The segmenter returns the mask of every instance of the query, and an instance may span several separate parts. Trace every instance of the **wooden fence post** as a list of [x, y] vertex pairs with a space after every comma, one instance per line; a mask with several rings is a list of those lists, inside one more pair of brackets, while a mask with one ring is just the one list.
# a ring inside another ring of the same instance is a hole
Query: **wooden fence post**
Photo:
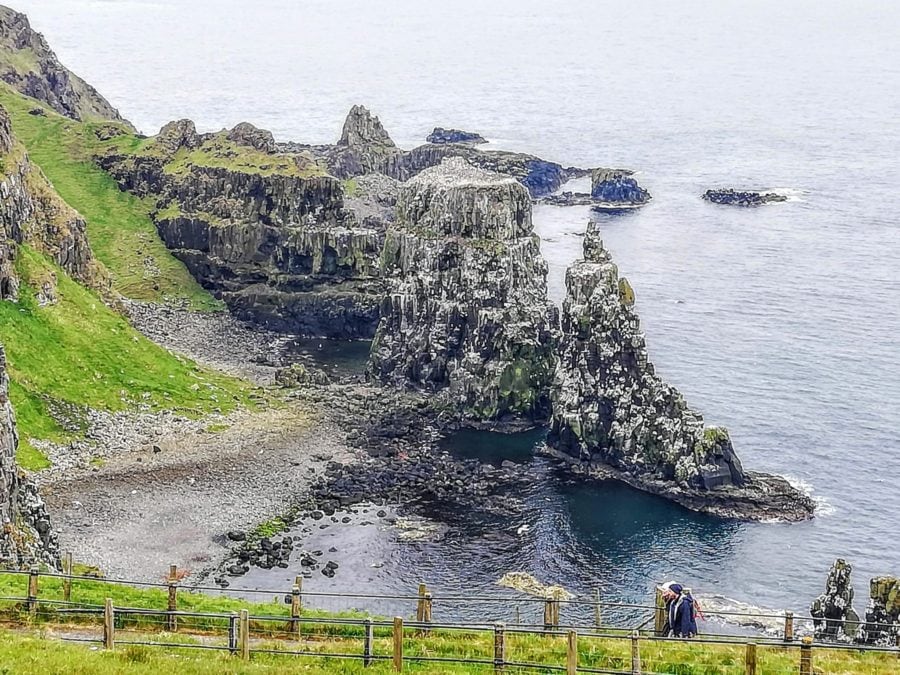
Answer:
[[298, 639], [300, 635], [300, 628], [301, 624], [299, 620], [301, 612], [300, 599], [300, 587], [294, 584], [291, 594], [291, 631]]
[[65, 576], [63, 580], [63, 593], [65, 602], [69, 602], [71, 598], [72, 578], [74, 566], [72, 552], [66, 552], [63, 562], [63, 569]]
[[106, 598], [105, 602], [104, 615], [103, 641], [104, 649], [111, 650], [114, 648], [115, 623], [115, 614], [112, 598]]
[[239, 643], [239, 618], [237, 612], [232, 612], [229, 618], [228, 641], [228, 647], [231, 655], [235, 655], [238, 653]]
[[427, 585], [421, 582], [418, 587], [418, 597], [416, 615], [416, 622], [420, 623], [424, 621], [424, 610], [425, 596], [427, 592]]
[[794, 637], [794, 627], [793, 612], [787, 611], [785, 612], [784, 633], [784, 641], [789, 642], [793, 641]]
[[367, 618], [365, 621], [365, 631], [363, 657], [363, 663], [364, 667], [369, 667], [373, 660], [373, 654], [374, 632], [373, 622], [371, 618]]
[[295, 577], [294, 585], [298, 588], [299, 593], [298, 608], [298, 617], [302, 612], [302, 599], [303, 577], [299, 575]]
[[177, 618], [174, 613], [177, 609], [177, 565], [170, 565], [168, 584], [168, 598], [167, 609], [169, 613], [166, 620], [167, 630], [170, 632], [177, 632]]
[[746, 646], [745, 665], [745, 671], [746, 675], [756, 675], [757, 671], [757, 645], [753, 642], [748, 642]]
[[641, 671], [640, 646], [639, 641], [640, 637], [638, 632], [640, 631], [634, 630], [631, 635], [631, 646], [632, 662], [631, 671], [632, 675], [640, 675]]
[[494, 672], [503, 672], [506, 658], [505, 624], [501, 622], [494, 623], [494, 653], [493, 662]]
[[38, 566], [32, 566], [29, 572], [27, 598], [28, 611], [33, 615], [37, 612], [38, 606], [39, 578], [40, 572]]
[[666, 611], [665, 600], [663, 596], [663, 591], [657, 588], [656, 592], [655, 603], [654, 630], [656, 637], [665, 637], [665, 625], [667, 620]]
[[566, 669], [567, 675], [576, 675], [578, 662], [577, 639], [577, 634], [575, 630], [568, 631], [567, 648], [567, 656]]
[[598, 586], [595, 590], [595, 627], [599, 630], [602, 625], [602, 619], [601, 596], [601, 590]]
[[250, 633], [249, 610], [244, 609], [240, 610], [239, 633], [240, 654], [242, 660], [249, 660], [250, 656]]
[[393, 667], [396, 672], [401, 672], [403, 668], [403, 640], [404, 636], [403, 621], [402, 617], [395, 617], [393, 624]]
[[800, 650], [800, 675], [812, 675], [812, 637], [803, 637], [802, 644]]
[[[432, 621], [432, 613], [433, 601], [431, 592], [426, 592], [423, 604], [423, 622], [429, 625]], [[422, 632], [427, 635], [431, 629], [425, 628]]]

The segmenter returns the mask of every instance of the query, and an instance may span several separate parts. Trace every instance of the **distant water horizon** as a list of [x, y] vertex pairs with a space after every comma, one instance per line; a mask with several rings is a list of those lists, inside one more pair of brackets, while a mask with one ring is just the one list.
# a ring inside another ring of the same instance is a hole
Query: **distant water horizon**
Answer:
[[[900, 7], [878, 2], [661, 2], [606, 3], [574, 0], [549, 5], [535, 0], [447, 3], [331, 1], [141, 0], [23, 0], [13, 3], [47, 39], [65, 64], [92, 84], [144, 133], [153, 134], [167, 121], [188, 116], [205, 132], [247, 121], [271, 130], [279, 141], [334, 142], [350, 105], [362, 103], [378, 115], [396, 142], [405, 148], [420, 144], [435, 125], [481, 132], [494, 147], [530, 152], [566, 165], [629, 167], [655, 197], [645, 209], [621, 215], [591, 215], [588, 208], [535, 206], [534, 220], [550, 270], [549, 289], [554, 301], [563, 298], [565, 268], [579, 256], [587, 218], [599, 218], [605, 244], [634, 287], [652, 361], [709, 423], [727, 425], [746, 468], [780, 473], [807, 487], [822, 504], [818, 518], [805, 524], [710, 524], [613, 491], [603, 496], [565, 488], [556, 502], [529, 515], [546, 524], [520, 553], [523, 566], [564, 585], [572, 574], [622, 583], [629, 596], [640, 595], [642, 574], [684, 579], [696, 588], [760, 605], [803, 607], [824, 588], [824, 576], [835, 556], [853, 562], [858, 609], [863, 609], [870, 576], [900, 572], [900, 545], [895, 526], [900, 507], [900, 353], [900, 190], [900, 41], [895, 40]], [[758, 209], [736, 209], [704, 203], [699, 196], [709, 187], [783, 189], [792, 200]]]

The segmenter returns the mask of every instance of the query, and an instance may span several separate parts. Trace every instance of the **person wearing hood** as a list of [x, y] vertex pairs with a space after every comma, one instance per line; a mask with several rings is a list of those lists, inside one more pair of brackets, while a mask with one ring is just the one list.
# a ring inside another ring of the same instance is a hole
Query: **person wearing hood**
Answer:
[[685, 638], [689, 638], [697, 635], [696, 611], [694, 605], [694, 601], [689, 592], [685, 592], [682, 585], [675, 583], [667, 584], [668, 597], [666, 601], [667, 613], [667, 620], [671, 636]]

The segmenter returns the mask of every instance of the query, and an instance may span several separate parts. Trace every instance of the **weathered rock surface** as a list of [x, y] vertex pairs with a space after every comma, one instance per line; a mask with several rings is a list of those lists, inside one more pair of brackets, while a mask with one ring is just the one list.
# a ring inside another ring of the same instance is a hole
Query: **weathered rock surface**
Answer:
[[867, 606], [865, 622], [860, 628], [858, 638], [862, 642], [887, 646], [894, 646], [900, 634], [900, 578], [890, 576], [874, 577], [870, 583], [870, 598]]
[[761, 206], [770, 203], [783, 202], [787, 201], [787, 196], [769, 192], [768, 193], [753, 191], [739, 191], [732, 189], [710, 189], [703, 194], [702, 198], [707, 201], [718, 204], [746, 207]]
[[598, 168], [591, 172], [592, 185], [591, 190], [591, 196], [596, 201], [604, 204], [630, 206], [646, 204], [651, 198], [650, 193], [638, 184], [637, 180], [633, 176], [633, 172], [625, 169], [610, 169]]
[[[18, 245], [26, 244], [50, 258], [75, 279], [102, 292], [108, 289], [108, 278], [104, 270], [94, 259], [86, 237], [84, 220], [57, 195], [38, 167], [31, 163], [23, 148], [13, 136], [9, 117], [5, 110], [0, 106], [0, 204], [0, 299], [17, 300], [20, 281], [15, 271], [15, 258]], [[45, 288], [39, 289], [47, 299], [54, 296], [54, 279], [44, 279]]]
[[452, 407], [477, 420], [492, 420], [515, 414], [538, 420], [548, 414], [547, 392], [555, 361], [554, 348], [558, 312], [547, 299], [546, 268], [531, 221], [531, 201], [526, 190], [514, 180], [470, 166], [462, 158], [452, 158], [404, 183], [398, 202], [398, 222], [387, 231], [382, 263], [392, 287], [384, 302], [368, 368], [369, 375], [380, 380], [411, 384], [443, 392]]
[[384, 128], [379, 119], [362, 106], [354, 106], [346, 119], [341, 137], [336, 145], [312, 146], [295, 143], [281, 143], [278, 147], [282, 152], [309, 152], [322, 161], [333, 175], [346, 179], [374, 172], [381, 173], [400, 181], [405, 181], [426, 169], [438, 165], [447, 157], [463, 157], [472, 165], [514, 177], [527, 187], [534, 198], [557, 191], [568, 180], [588, 175], [590, 170], [562, 166], [528, 154], [502, 151], [483, 151], [473, 147], [471, 143], [427, 143], [408, 152], [398, 148]]
[[536, 200], [538, 203], [556, 206], [590, 206], [596, 203], [593, 197], [587, 193], [579, 193], [568, 191], [547, 195]]
[[859, 616], [852, 607], [854, 592], [850, 578], [853, 567], [843, 559], [837, 559], [828, 574], [824, 593], [814, 600], [810, 609], [810, 614], [814, 619], [816, 639], [843, 639], [855, 637], [859, 626]]
[[60, 114], [78, 120], [111, 120], [121, 122], [130, 128], [130, 124], [120, 116], [117, 110], [91, 86], [62, 65], [41, 34], [32, 29], [26, 16], [7, 7], [0, 5], [0, 78], [21, 93], [41, 101]]
[[277, 153], [270, 133], [243, 123], [228, 132], [200, 135], [188, 119], [167, 124], [142, 155], [99, 157], [99, 161], [127, 191], [157, 198], [158, 209], [153, 218], [165, 243], [201, 283], [223, 299], [236, 316], [274, 330], [305, 335], [352, 338], [373, 336], [378, 320], [378, 309], [383, 291], [377, 263], [383, 240], [383, 223], [376, 217], [362, 224], [344, 204], [342, 183], [320, 170], [308, 156]]
[[487, 143], [486, 139], [478, 133], [468, 132], [456, 129], [447, 129], [440, 127], [435, 127], [431, 133], [427, 136], [426, 141], [435, 144], [448, 144], [459, 143], [480, 144]]
[[7, 566], [19, 569], [38, 563], [45, 563], [55, 568], [59, 567], [59, 550], [57, 538], [50, 525], [50, 520], [43, 502], [34, 486], [27, 480], [16, 464], [16, 455], [18, 440], [13, 409], [9, 397], [9, 384], [6, 368], [6, 357], [2, 346], [0, 346], [0, 567]]
[[567, 295], [563, 306], [560, 356], [552, 392], [552, 419], [547, 443], [557, 455], [585, 465], [584, 469], [599, 476], [616, 478], [644, 490], [666, 496], [690, 508], [730, 517], [804, 519], [812, 514], [813, 502], [781, 478], [745, 473], [733, 448], [727, 429], [704, 426], [702, 416], [688, 406], [679, 391], [658, 377], [649, 358], [634, 305], [634, 293], [628, 281], [620, 277], [592, 222], [584, 241], [584, 259], [574, 263], [566, 273]]

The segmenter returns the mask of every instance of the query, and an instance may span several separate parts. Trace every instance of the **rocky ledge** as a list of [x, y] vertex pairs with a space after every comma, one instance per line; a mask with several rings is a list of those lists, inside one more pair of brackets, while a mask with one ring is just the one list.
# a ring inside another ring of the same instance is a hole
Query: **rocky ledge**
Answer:
[[468, 132], [456, 129], [445, 129], [441, 127], [435, 127], [425, 140], [429, 143], [436, 144], [452, 144], [456, 143], [471, 144], [483, 144], [488, 141], [478, 133]]
[[377, 380], [428, 388], [445, 396], [449, 405], [476, 420], [498, 420], [506, 417], [545, 418], [548, 411], [547, 393], [554, 368], [557, 312], [547, 297], [546, 268], [531, 221], [531, 198], [516, 180], [471, 166], [461, 158], [450, 158], [403, 184], [398, 201], [397, 223], [387, 231], [382, 262], [390, 287], [381, 311], [382, 316], [372, 347], [368, 375]]
[[709, 189], [701, 197], [707, 201], [718, 204], [743, 207], [752, 207], [761, 206], [770, 203], [787, 202], [787, 196], [771, 192], [745, 191], [740, 191], [732, 189]]
[[562, 339], [552, 393], [552, 415], [548, 443], [551, 453], [579, 464], [584, 474], [619, 480], [640, 489], [669, 498], [688, 508], [725, 517], [758, 520], [778, 519], [795, 521], [811, 517], [814, 507], [812, 500], [780, 477], [745, 472], [725, 428], [704, 426], [702, 416], [688, 406], [680, 392], [657, 376], [649, 357], [638, 317], [634, 309], [635, 295], [628, 281], [621, 277], [598, 235], [596, 223], [590, 222], [584, 241], [584, 259], [571, 265], [566, 276], [567, 293], [562, 312]]

